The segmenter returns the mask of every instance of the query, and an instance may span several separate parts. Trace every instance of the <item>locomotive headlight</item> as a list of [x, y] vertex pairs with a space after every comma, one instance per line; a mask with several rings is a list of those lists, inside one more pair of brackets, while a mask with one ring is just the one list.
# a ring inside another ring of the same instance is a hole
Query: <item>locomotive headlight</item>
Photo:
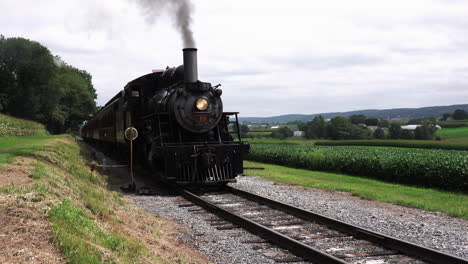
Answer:
[[203, 111], [207, 109], [208, 105], [208, 101], [205, 98], [201, 98], [196, 101], [196, 108], [201, 111]]

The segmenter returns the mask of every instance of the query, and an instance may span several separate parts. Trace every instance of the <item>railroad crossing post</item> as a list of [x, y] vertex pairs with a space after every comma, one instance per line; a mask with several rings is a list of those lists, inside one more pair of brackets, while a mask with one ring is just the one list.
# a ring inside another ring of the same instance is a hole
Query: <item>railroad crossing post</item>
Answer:
[[132, 182], [129, 186], [129, 191], [135, 191], [136, 189], [136, 187], [133, 172], [133, 140], [135, 140], [138, 136], [138, 131], [134, 127], [130, 127], [125, 130], [125, 136], [130, 142], [130, 173]]

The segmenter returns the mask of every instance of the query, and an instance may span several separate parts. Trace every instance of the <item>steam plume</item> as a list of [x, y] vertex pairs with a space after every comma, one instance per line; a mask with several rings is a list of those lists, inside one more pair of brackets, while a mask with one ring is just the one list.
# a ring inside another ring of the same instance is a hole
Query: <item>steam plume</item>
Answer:
[[175, 25], [181, 34], [182, 40], [183, 40], [184, 48], [195, 48], [195, 43], [191, 26], [193, 6], [190, 0], [135, 0], [137, 4], [141, 7], [146, 16], [148, 23], [154, 23], [156, 19], [160, 16], [163, 11], [168, 11], [174, 20]]

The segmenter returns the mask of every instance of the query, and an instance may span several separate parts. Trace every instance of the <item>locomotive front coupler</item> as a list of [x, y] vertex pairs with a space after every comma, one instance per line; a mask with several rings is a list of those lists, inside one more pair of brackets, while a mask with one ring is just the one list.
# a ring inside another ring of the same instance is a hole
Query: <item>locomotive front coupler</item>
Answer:
[[216, 155], [211, 148], [200, 151], [195, 147], [194, 149], [194, 153], [190, 157], [194, 159], [194, 163], [199, 164], [201, 168], [212, 168], [216, 165], [217, 161], [217, 157]]

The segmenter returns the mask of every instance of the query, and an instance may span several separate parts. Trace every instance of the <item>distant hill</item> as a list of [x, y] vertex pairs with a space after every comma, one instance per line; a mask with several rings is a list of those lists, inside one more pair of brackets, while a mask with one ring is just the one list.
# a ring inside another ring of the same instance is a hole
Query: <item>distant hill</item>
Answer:
[[460, 105], [438, 106], [415, 108], [405, 108], [385, 109], [381, 110], [375, 109], [360, 110], [345, 112], [341, 112], [323, 113], [307, 115], [299, 114], [292, 114], [268, 117], [241, 117], [240, 122], [263, 123], [267, 122], [272, 123], [285, 123], [291, 121], [308, 121], [317, 115], [321, 115], [326, 119], [335, 117], [336, 116], [343, 116], [347, 117], [353, 115], [357, 115], [362, 114], [369, 118], [379, 118], [383, 119], [400, 118], [419, 118], [436, 116], [434, 117], [440, 117], [445, 113], [453, 113], [457, 109], [463, 109], [468, 112], [468, 104], [462, 104]]

